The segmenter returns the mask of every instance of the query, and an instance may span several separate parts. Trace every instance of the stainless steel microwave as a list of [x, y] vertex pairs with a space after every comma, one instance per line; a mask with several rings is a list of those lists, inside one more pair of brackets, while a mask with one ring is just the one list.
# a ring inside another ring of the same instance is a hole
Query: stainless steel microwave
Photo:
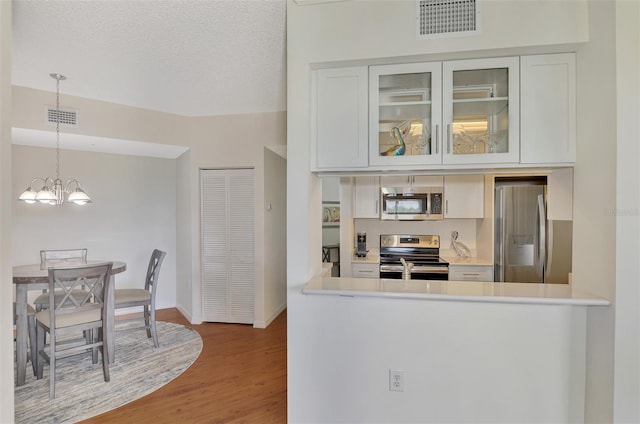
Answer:
[[443, 213], [443, 187], [430, 187], [409, 186], [405, 187], [381, 187], [381, 197], [380, 220], [439, 220], [444, 218]]

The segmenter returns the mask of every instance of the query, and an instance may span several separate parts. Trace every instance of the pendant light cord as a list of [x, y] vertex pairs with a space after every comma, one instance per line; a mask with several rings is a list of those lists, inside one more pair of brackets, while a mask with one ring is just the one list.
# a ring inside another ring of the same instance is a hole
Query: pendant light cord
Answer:
[[56, 78], [56, 179], [60, 180], [59, 179], [60, 156], [59, 141], [60, 115], [60, 110], [59, 87], [60, 79], [58, 75]]

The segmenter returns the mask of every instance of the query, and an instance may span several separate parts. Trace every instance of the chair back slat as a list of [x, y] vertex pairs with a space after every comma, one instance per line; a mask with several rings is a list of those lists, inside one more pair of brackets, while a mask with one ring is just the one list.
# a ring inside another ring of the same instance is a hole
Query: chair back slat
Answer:
[[40, 250], [41, 264], [41, 269], [46, 269], [50, 267], [80, 265], [87, 263], [87, 251], [86, 247], [81, 249], [53, 250]]
[[145, 289], [151, 291], [152, 293], [155, 292], [155, 285], [158, 279], [159, 274], [162, 263], [167, 253], [157, 249], [154, 249], [151, 256], [148, 267], [145, 282]]
[[[55, 324], [55, 315], [72, 313], [96, 309], [104, 309], [110, 286], [110, 279], [112, 262], [104, 264], [49, 268], [49, 300], [50, 310], [50, 321]], [[73, 290], [82, 285], [87, 290]], [[60, 297], [60, 293], [65, 294]]]

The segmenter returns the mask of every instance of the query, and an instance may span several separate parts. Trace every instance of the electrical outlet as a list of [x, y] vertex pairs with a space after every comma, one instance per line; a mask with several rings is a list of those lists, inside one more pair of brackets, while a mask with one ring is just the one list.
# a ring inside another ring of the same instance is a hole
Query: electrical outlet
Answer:
[[404, 372], [401, 370], [393, 370], [389, 369], [389, 390], [393, 391], [404, 392]]

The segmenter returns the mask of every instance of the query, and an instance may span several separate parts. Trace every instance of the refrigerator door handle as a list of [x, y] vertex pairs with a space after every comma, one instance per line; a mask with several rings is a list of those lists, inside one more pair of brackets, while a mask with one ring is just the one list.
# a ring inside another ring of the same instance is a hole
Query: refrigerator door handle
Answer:
[[552, 223], [547, 223], [547, 248], [545, 266], [545, 281], [548, 276], [552, 265], [553, 249], [553, 227]]
[[505, 215], [505, 195], [504, 188], [498, 188], [496, 190], [499, 221], [499, 225], [496, 226], [496, 239], [495, 241], [497, 245], [496, 254], [494, 260], [495, 275], [494, 281], [499, 282], [504, 282], [504, 273], [506, 261], [505, 254], [505, 243], [504, 236], [506, 228]]
[[538, 199], [538, 216], [539, 220], [538, 235], [539, 233], [537, 252], [538, 254], [536, 266], [538, 275], [542, 278], [544, 283], [544, 275], [546, 252], [546, 239], [545, 241], [546, 233], [546, 217], [544, 201], [544, 196], [539, 194]]

